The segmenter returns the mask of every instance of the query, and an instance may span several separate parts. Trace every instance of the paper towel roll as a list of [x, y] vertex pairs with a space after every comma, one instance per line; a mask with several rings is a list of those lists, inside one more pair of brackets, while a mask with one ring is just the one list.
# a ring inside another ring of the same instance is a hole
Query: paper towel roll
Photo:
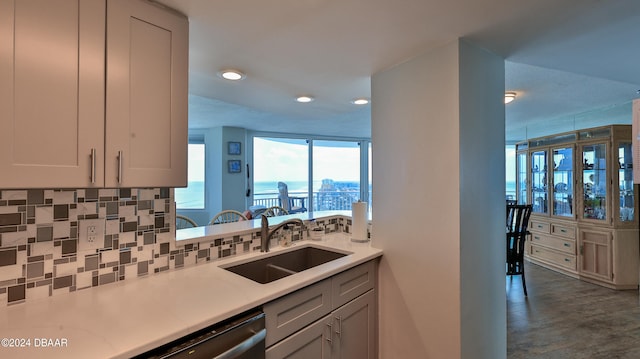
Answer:
[[367, 229], [368, 225], [368, 209], [367, 202], [353, 202], [352, 205], [352, 235], [351, 240], [355, 242], [365, 242], [369, 240], [368, 235]]

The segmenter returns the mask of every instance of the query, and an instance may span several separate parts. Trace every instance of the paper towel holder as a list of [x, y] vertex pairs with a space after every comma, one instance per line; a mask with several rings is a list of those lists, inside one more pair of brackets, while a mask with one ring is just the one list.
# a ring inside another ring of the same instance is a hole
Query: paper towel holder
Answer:
[[[352, 204], [352, 231], [350, 241], [357, 243], [365, 243], [370, 241], [370, 236], [368, 228], [368, 207], [367, 203], [360, 200]], [[363, 221], [364, 227], [359, 230], [361, 233], [357, 234], [353, 232], [355, 232], [356, 214], [354, 210], [356, 203], [360, 206], [364, 206], [364, 208], [359, 208], [359, 211], [358, 215], [362, 217], [357, 219], [359, 221]], [[362, 213], [361, 210], [365, 210]]]

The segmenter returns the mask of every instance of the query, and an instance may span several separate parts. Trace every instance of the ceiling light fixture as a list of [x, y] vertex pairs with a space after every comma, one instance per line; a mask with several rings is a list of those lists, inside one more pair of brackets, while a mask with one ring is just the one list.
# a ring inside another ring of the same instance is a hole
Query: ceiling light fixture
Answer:
[[369, 103], [369, 100], [370, 99], [362, 97], [364, 98], [356, 98], [350, 102], [356, 105], [365, 105]]
[[504, 99], [504, 103], [507, 104], [513, 101], [516, 97], [516, 93], [514, 92], [506, 92], [505, 95]]
[[314, 99], [313, 97], [304, 95], [306, 96], [300, 96], [296, 98], [296, 101], [300, 103], [308, 103], [313, 101]]
[[218, 73], [219, 76], [224, 79], [232, 81], [237, 81], [246, 78], [246, 75], [240, 71], [239, 70], [227, 69], [228, 70], [223, 70], [219, 72]]

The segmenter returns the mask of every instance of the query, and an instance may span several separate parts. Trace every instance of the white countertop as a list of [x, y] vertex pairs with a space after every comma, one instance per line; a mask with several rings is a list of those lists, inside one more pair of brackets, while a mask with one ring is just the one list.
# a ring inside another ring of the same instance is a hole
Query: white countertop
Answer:
[[[26, 358], [36, 357], [59, 358], [125, 358], [136, 355], [250, 309], [310, 284], [382, 255], [382, 251], [371, 247], [369, 243], [355, 243], [350, 241], [348, 235], [340, 233], [327, 235], [320, 241], [303, 240], [288, 248], [276, 247], [268, 254], [257, 252], [161, 273], [130, 281], [125, 281], [12, 306], [0, 310], [0, 357], [7, 358], [15, 357]], [[259, 284], [218, 267], [305, 246], [317, 246], [353, 253], [344, 257], [267, 284]], [[31, 347], [7, 348], [4, 338], [29, 339]], [[34, 347], [41, 338], [66, 341], [66, 347]], [[244, 231], [255, 228], [245, 227], [237, 230]], [[241, 225], [250, 226], [252, 221], [247, 221]]]

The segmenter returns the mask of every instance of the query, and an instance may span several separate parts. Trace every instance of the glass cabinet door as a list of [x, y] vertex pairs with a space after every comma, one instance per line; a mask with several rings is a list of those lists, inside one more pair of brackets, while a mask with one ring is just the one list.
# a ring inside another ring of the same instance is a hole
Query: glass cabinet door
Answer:
[[527, 204], [527, 152], [523, 153], [518, 153], [516, 158], [517, 178], [517, 182], [516, 197], [519, 204]]
[[602, 143], [600, 144], [584, 145], [582, 149], [582, 177], [584, 201], [583, 202], [583, 219], [606, 220], [607, 216], [606, 209], [607, 188], [606, 167], [606, 144]]
[[618, 174], [619, 196], [619, 220], [622, 222], [634, 222], [634, 199], [632, 153], [632, 142], [620, 142], [618, 145]]
[[573, 184], [574, 180], [573, 169], [573, 147], [553, 149], [553, 196], [553, 215], [558, 216], [573, 217]]
[[539, 150], [531, 153], [531, 175], [532, 197], [531, 199], [532, 203], [532, 211], [536, 213], [541, 213], [545, 214], [548, 213], [548, 207], [547, 168], [547, 150]]

